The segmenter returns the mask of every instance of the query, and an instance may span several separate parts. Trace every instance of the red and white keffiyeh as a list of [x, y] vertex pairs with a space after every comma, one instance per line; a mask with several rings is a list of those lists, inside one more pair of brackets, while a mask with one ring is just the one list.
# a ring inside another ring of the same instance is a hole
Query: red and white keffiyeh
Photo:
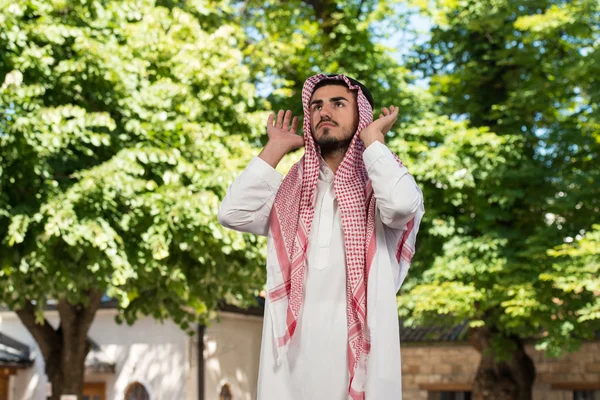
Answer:
[[[267, 290], [269, 298], [278, 358], [277, 363], [281, 364], [287, 353], [290, 341], [295, 332], [302, 308], [304, 293], [305, 273], [307, 266], [307, 250], [314, 213], [316, 190], [320, 166], [318, 150], [311, 133], [309, 104], [314, 88], [321, 80], [330, 79], [344, 80], [350, 89], [357, 91], [357, 101], [359, 113], [358, 133], [373, 121], [372, 107], [358, 85], [353, 85], [347, 77], [342, 75], [330, 76], [319, 74], [307, 79], [303, 87], [302, 96], [304, 115], [303, 127], [305, 144], [305, 155], [288, 173], [280, 186], [271, 212], [270, 227], [279, 265], [270, 267], [278, 269], [271, 274], [272, 279]], [[367, 327], [367, 280], [376, 249], [376, 233], [375, 229], [376, 201], [363, 159], [364, 144], [356, 133], [335, 175], [334, 188], [341, 214], [346, 256], [347, 280], [348, 364], [350, 380], [348, 395], [353, 400], [364, 400], [367, 358], [370, 350], [369, 331]], [[407, 229], [399, 241], [396, 256], [398, 262], [409, 264], [414, 253], [417, 229], [412, 228], [420, 223], [413, 218], [408, 224]]]

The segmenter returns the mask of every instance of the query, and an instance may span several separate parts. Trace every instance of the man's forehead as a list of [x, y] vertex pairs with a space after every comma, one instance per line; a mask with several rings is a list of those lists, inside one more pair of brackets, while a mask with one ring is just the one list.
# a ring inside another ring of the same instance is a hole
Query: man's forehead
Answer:
[[354, 91], [345, 86], [337, 85], [327, 85], [321, 87], [314, 91], [311, 97], [311, 102], [318, 100], [327, 101], [329, 98], [340, 97], [340, 96], [348, 98], [349, 100], [354, 98]]

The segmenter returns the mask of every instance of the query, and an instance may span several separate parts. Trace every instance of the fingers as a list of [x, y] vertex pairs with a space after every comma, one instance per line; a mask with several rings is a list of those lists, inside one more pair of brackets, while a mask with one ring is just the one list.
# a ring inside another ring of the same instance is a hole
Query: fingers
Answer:
[[291, 134], [292, 133], [296, 133], [297, 128], [299, 123], [299, 119], [298, 117], [294, 117], [292, 121], [292, 125], [290, 129]]
[[283, 124], [284, 112], [283, 110], [279, 110], [278, 114], [277, 115], [277, 120], [275, 126], [275, 127], [280, 128], [282, 128]]
[[[277, 128], [288, 131], [296, 131], [298, 124], [298, 117], [293, 117], [292, 111], [288, 110], [287, 111], [279, 110], [276, 121], [274, 125]], [[273, 118], [271, 115], [269, 118], [269, 123], [272, 123]], [[291, 125], [289, 124], [291, 120]]]
[[292, 112], [289, 110], [287, 110], [284, 115], [284, 118], [282, 128], [285, 130], [289, 130], [290, 125], [290, 121], [292, 117]]
[[389, 110], [387, 107], [382, 108], [382, 114], [380, 114], [380, 118], [383, 118], [385, 115], [386, 117], [393, 114], [395, 115], [393, 116], [397, 115], [399, 109], [398, 108], [394, 106], [390, 106]]
[[271, 113], [268, 118], [267, 127], [273, 127], [287, 131], [295, 133], [299, 124], [299, 118], [294, 116], [293, 115], [291, 110], [284, 111], [280, 109], [275, 120], [275, 114]]

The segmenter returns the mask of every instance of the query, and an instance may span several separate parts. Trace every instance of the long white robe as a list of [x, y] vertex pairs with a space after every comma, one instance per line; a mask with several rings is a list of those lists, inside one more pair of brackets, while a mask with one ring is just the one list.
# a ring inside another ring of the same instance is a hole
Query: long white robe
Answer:
[[[349, 377], [347, 363], [346, 267], [341, 215], [333, 187], [334, 174], [322, 159], [316, 195], [315, 213], [308, 246], [308, 266], [303, 307], [296, 332], [292, 338], [286, 359], [279, 367], [276, 362], [277, 355], [268, 298], [266, 299], [258, 384], [258, 400], [348, 400]], [[401, 375], [399, 330], [395, 296], [407, 272], [401, 268], [396, 260], [397, 243], [422, 202], [421, 191], [405, 167], [399, 166], [389, 149], [377, 141], [362, 153], [377, 201], [376, 235], [377, 249], [368, 281], [367, 321], [371, 334], [371, 349], [367, 366], [366, 400], [401, 400]], [[231, 185], [219, 211], [219, 220], [224, 226], [241, 231], [268, 236], [267, 265], [277, 262], [277, 256], [269, 230], [269, 214], [283, 176], [257, 156]], [[271, 268], [267, 267], [269, 281]]]

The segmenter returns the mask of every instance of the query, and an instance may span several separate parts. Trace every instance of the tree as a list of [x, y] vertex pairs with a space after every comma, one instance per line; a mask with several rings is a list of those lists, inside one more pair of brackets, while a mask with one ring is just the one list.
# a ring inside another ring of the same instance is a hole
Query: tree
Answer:
[[[592, 338], [600, 326], [597, 310], [598, 284], [595, 242], [599, 199], [600, 156], [598, 88], [593, 82], [599, 66], [599, 4], [594, 1], [528, 1], [488, 0], [477, 2], [431, 2], [429, 10], [435, 23], [430, 42], [415, 49], [411, 64], [431, 80], [432, 109], [471, 131], [486, 132], [490, 140], [476, 140], [481, 134], [456, 142], [457, 136], [445, 127], [425, 157], [437, 189], [425, 187], [426, 210], [432, 223], [425, 241], [434, 258], [431, 268], [412, 278], [399, 298], [399, 311], [411, 323], [439, 323], [441, 314], [448, 323], [470, 319], [469, 341], [483, 354], [473, 388], [475, 399], [530, 399], [535, 375], [534, 365], [524, 349], [524, 339], [537, 339], [537, 347], [554, 356], [577, 347], [583, 339]], [[436, 126], [426, 121], [410, 129], [426, 134]], [[492, 168], [481, 168], [484, 160], [497, 161]]]
[[406, 16], [394, 9], [399, 1], [383, 2], [368, 0], [296, 0], [287, 2], [274, 1], [252, 2], [244, 1], [240, 11], [240, 20], [248, 34], [243, 50], [255, 84], [260, 87], [267, 87], [267, 100], [273, 109], [290, 108], [297, 115], [302, 116], [301, 89], [306, 78], [317, 73], [345, 73], [363, 82], [374, 95], [378, 107], [393, 105], [401, 106], [404, 111], [399, 119], [408, 119], [415, 115], [419, 105], [419, 100], [408, 86], [409, 71], [392, 57], [392, 51], [379, 43], [389, 30], [402, 28], [406, 23]]
[[[16, 312], [39, 345], [53, 389], [52, 400], [63, 394], [82, 394], [84, 360], [90, 346], [86, 336], [104, 293], [119, 301], [119, 319], [132, 324], [139, 316], [149, 315], [159, 319], [171, 318], [187, 331], [197, 322], [205, 323], [219, 300], [228, 297], [247, 304], [265, 279], [259, 251], [264, 243], [255, 237], [237, 234], [221, 228], [216, 219], [217, 206], [228, 184], [253, 153], [246, 141], [262, 134], [264, 113], [251, 111], [256, 95], [237, 45], [245, 40], [243, 29], [232, 20], [233, 9], [226, 0], [210, 4], [193, 0], [179, 3], [130, 0], [77, 2], [25, 0], [0, 2], [0, 301]], [[43, 311], [48, 302], [55, 302], [61, 320], [57, 328], [44, 319]]]

